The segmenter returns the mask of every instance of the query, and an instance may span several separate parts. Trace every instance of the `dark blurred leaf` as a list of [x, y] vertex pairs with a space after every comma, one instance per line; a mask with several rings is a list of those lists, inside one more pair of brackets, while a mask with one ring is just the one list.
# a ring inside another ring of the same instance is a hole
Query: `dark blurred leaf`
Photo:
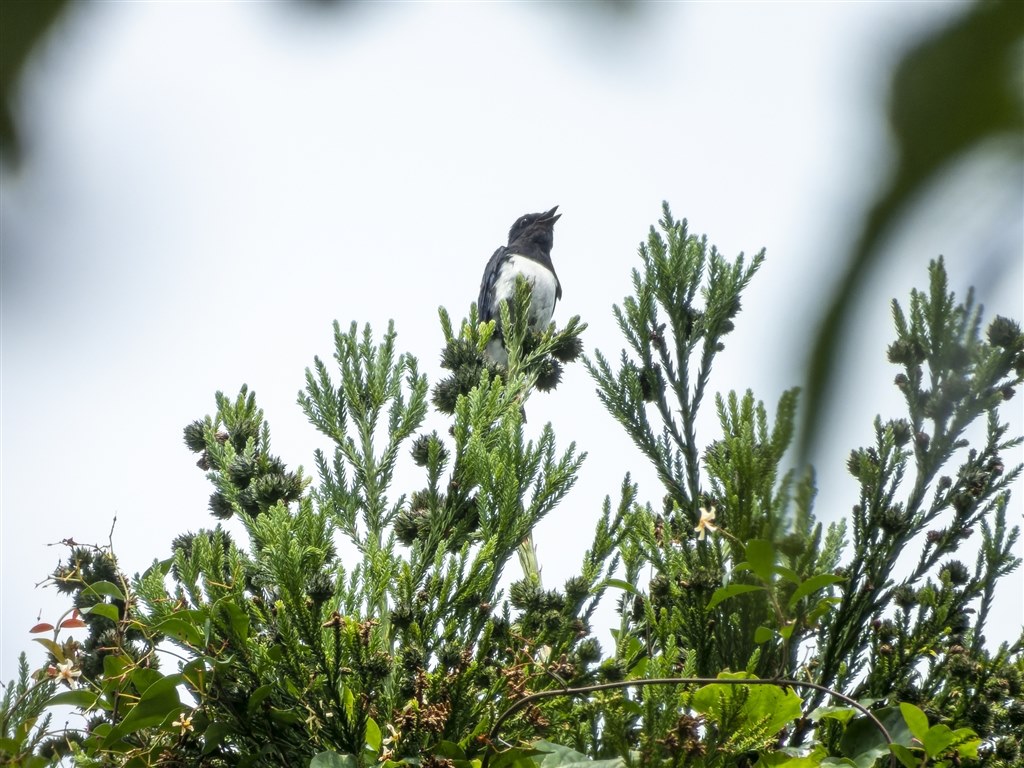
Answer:
[[22, 69], [33, 47], [39, 42], [67, 4], [67, 0], [5, 0], [0, 16], [0, 151], [5, 156], [18, 158], [19, 145], [12, 112], [12, 99]]
[[[840, 741], [839, 748], [841, 754], [855, 760], [863, 756], [871, 760], [870, 765], [879, 756], [890, 753], [889, 745], [876, 725], [866, 717], [857, 717], [850, 722]], [[899, 710], [893, 706], [874, 711], [874, 714], [886, 729], [893, 742], [908, 747], [911, 743], [911, 734]]]
[[1024, 4], [1018, 0], [995, 0], [974, 4], [964, 15], [907, 53], [894, 73], [888, 112], [896, 143], [897, 167], [889, 184], [874, 203], [846, 263], [846, 271], [820, 325], [809, 362], [805, 412], [800, 447], [806, 460], [817, 438], [834, 388], [835, 366], [850, 326], [852, 309], [880, 255], [883, 240], [909, 211], [918, 196], [945, 170], [967, 153], [995, 138], [1010, 137], [1018, 140], [1011, 162], [1020, 161], [1020, 133], [1024, 125], [1024, 107], [1019, 80], [1019, 51], [1024, 38]]

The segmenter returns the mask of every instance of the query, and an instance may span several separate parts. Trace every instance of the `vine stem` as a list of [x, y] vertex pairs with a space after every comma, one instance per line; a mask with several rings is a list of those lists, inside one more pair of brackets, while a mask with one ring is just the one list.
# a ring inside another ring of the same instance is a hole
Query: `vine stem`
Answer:
[[[559, 696], [580, 696], [594, 692], [613, 689], [654, 685], [676, 685], [683, 684], [706, 685], [769, 685], [810, 688], [825, 693], [850, 705], [865, 715], [884, 737], [886, 744], [893, 744], [892, 737], [882, 722], [870, 711], [858, 702], [842, 693], [818, 684], [787, 679], [742, 679], [695, 677], [685, 677], [673, 678], [669, 677], [610, 682], [578, 687], [566, 687], [533, 693], [518, 700], [508, 708], [499, 716], [488, 735], [491, 744], [497, 739], [501, 726], [517, 712], [534, 701]], [[493, 752], [489, 750], [484, 756], [481, 768], [487, 768], [491, 756]], [[889, 759], [890, 768], [897, 768], [896, 756], [890, 752]]]

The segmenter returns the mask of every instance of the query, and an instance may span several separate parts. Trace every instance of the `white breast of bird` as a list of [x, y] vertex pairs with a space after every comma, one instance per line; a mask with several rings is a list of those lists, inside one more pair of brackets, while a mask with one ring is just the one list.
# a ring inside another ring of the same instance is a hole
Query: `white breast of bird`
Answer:
[[513, 255], [504, 266], [495, 285], [495, 294], [498, 301], [505, 300], [511, 301], [514, 297], [517, 275], [522, 275], [531, 286], [532, 294], [530, 315], [528, 322], [531, 331], [540, 331], [546, 329], [552, 318], [555, 304], [557, 283], [554, 274], [542, 264], [521, 255]]

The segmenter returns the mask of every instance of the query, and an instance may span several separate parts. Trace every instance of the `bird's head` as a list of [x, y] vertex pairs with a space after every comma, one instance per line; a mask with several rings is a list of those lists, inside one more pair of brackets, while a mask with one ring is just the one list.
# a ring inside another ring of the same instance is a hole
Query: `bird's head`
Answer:
[[511, 227], [509, 233], [508, 245], [511, 246], [517, 242], [531, 241], [550, 251], [553, 241], [553, 227], [561, 214], [556, 213], [558, 205], [546, 212], [526, 214], [520, 217]]

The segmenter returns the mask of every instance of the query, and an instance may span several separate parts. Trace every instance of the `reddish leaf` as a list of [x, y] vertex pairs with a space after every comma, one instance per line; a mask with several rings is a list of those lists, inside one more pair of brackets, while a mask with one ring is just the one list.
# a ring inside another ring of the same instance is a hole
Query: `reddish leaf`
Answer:
[[54, 625], [47, 623], [39, 623], [33, 627], [28, 631], [31, 633], [39, 633], [51, 631], [54, 629]]

